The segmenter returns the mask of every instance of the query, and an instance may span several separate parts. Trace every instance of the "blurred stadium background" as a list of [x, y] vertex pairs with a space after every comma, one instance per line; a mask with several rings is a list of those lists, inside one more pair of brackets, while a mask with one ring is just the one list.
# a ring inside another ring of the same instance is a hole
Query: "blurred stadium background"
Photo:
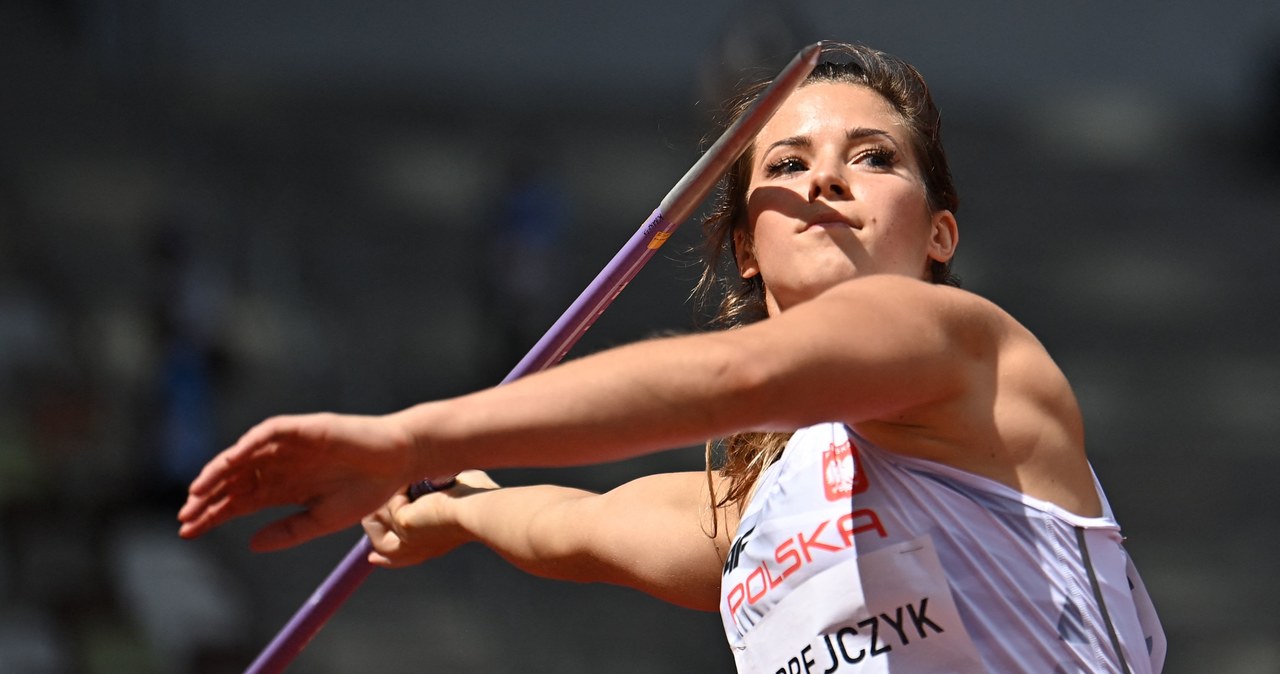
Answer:
[[[946, 119], [948, 147], [962, 198], [959, 271], [967, 287], [999, 302], [1041, 336], [1073, 381], [1086, 412], [1091, 453], [1171, 638], [1168, 673], [1280, 673], [1280, 520], [1274, 483], [1280, 474], [1280, 320], [1280, 6], [1273, 2], [881, 3], [651, 0], [647, 3], [320, 1], [9, 0], [0, 4], [0, 673], [240, 672], [358, 538], [356, 530], [288, 552], [255, 556], [245, 549], [256, 518], [192, 543], [178, 540], [174, 518], [186, 483], [203, 461], [265, 415], [305, 411], [382, 412], [496, 383], [615, 252], [695, 159], [726, 89], [746, 75], [772, 73], [801, 45], [822, 38], [864, 42], [907, 58], [926, 74]], [[553, 583], [516, 574], [484, 550], [467, 549], [414, 570], [375, 573], [296, 662], [292, 672], [724, 672], [733, 669], [716, 615], [681, 611], [627, 590]], [[696, 225], [685, 225], [579, 345], [576, 354], [690, 325]], [[699, 447], [583, 470], [504, 472], [501, 482], [556, 481], [602, 490], [646, 471], [699, 468]]]

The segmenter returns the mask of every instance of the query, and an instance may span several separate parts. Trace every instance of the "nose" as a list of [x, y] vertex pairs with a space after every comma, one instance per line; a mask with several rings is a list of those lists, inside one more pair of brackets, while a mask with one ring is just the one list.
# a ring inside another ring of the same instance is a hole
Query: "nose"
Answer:
[[828, 166], [823, 166], [811, 172], [811, 186], [809, 192], [810, 202], [820, 197], [825, 197], [829, 199], [847, 199], [851, 194], [851, 190], [841, 170]]

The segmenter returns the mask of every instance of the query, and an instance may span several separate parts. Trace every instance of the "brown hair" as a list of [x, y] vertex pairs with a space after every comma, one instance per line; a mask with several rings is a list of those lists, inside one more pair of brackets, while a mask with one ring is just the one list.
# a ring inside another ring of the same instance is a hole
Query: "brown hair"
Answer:
[[[958, 199], [942, 144], [940, 116], [921, 74], [912, 66], [899, 58], [861, 45], [826, 43], [823, 48], [823, 59], [803, 83], [847, 83], [866, 87], [880, 94], [899, 115], [908, 132], [908, 145], [921, 170], [927, 200], [931, 210], [957, 211]], [[707, 324], [712, 327], [731, 328], [765, 319], [764, 283], [758, 274], [745, 280], [737, 272], [734, 251], [734, 232], [747, 232], [746, 198], [753, 157], [750, 147], [723, 177], [713, 211], [703, 222], [703, 271], [694, 293], [700, 307], [716, 307]], [[761, 472], [778, 459], [791, 433], [740, 433], [706, 445], [708, 479], [714, 507], [733, 505], [742, 508]], [[747, 87], [727, 105], [728, 124], [740, 117], [769, 83], [765, 81]], [[934, 283], [958, 286], [960, 281], [952, 274], [950, 262], [932, 261], [929, 276]], [[717, 467], [730, 482], [727, 492], [717, 499], [712, 472]], [[714, 456], [717, 444], [724, 455], [718, 462]]]

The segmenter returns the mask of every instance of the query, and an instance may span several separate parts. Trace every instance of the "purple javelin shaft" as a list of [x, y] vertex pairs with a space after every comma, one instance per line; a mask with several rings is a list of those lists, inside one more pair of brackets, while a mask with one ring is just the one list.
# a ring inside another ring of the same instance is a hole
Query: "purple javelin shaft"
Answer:
[[679, 225], [689, 217], [786, 98], [815, 67], [822, 43], [816, 43], [799, 52], [747, 113], [726, 131], [673, 188], [661, 202], [659, 206], [574, 302], [502, 382], [508, 382], [558, 363]]
[[[822, 44], [816, 43], [800, 51], [746, 113], [713, 144], [667, 195], [653, 213], [541, 339], [504, 379], [505, 383], [551, 366], [562, 359], [565, 355], [681, 223], [689, 217], [782, 103], [803, 81], [816, 65]], [[372, 545], [363, 536], [248, 668], [245, 674], [277, 674], [283, 671], [370, 573], [374, 567], [366, 561]]]

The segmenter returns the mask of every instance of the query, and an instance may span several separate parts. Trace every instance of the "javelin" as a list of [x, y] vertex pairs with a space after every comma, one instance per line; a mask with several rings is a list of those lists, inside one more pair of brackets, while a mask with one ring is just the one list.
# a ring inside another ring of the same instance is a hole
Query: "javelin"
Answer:
[[[816, 66], [822, 45], [820, 41], [800, 51], [741, 118], [729, 127], [662, 200], [659, 206], [566, 311], [504, 379], [505, 383], [544, 369], [560, 361], [584, 333], [683, 221], [689, 217], [728, 169], [742, 154], [767, 121]], [[277, 674], [285, 669], [374, 568], [367, 560], [372, 544], [363, 536], [249, 667], [244, 674]], [[425, 480], [410, 490], [414, 496], [439, 488]]]

